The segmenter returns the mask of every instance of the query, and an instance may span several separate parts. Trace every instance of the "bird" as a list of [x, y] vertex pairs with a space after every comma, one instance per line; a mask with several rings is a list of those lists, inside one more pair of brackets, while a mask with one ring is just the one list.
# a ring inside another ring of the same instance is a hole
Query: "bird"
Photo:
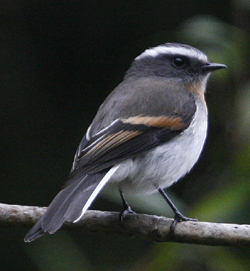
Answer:
[[196, 48], [189, 45], [178, 43], [167, 43], [147, 49], [133, 60], [122, 81], [108, 96], [101, 105], [97, 113], [77, 149], [67, 182], [51, 203], [45, 213], [25, 236], [25, 242], [30, 242], [40, 237], [46, 233], [52, 234], [59, 230], [65, 221], [76, 223], [81, 219], [101, 190], [106, 185], [118, 190], [122, 199], [124, 210], [121, 214], [123, 218], [128, 212], [133, 212], [126, 200], [126, 195], [149, 194], [159, 192], [165, 199], [172, 209], [175, 215], [171, 228], [173, 231], [178, 222], [192, 220], [186, 217], [177, 209], [164, 190], [179, 180], [191, 170], [201, 154], [207, 134], [208, 114], [205, 98], [206, 87], [209, 76], [214, 71], [227, 67], [223, 64], [209, 62], [207, 55]]

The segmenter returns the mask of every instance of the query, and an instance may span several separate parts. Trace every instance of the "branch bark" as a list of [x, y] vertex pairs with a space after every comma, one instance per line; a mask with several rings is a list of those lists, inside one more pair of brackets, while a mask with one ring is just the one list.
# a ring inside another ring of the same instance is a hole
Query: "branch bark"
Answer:
[[[116, 212], [88, 211], [82, 219], [77, 223], [70, 223], [66, 222], [62, 228], [64, 230], [94, 232], [99, 232], [122, 235], [135, 236], [152, 241], [163, 242], [174, 242], [209, 245], [216, 246], [250, 246], [250, 225], [246, 225], [228, 224], [191, 221], [182, 222], [178, 223], [174, 233], [170, 233], [170, 226], [173, 220], [168, 218], [153, 215], [137, 214], [128, 214], [122, 222], [120, 220], [120, 214]], [[39, 218], [46, 211], [46, 207], [24, 206], [16, 205], [0, 204], [0, 227], [30, 228]]]

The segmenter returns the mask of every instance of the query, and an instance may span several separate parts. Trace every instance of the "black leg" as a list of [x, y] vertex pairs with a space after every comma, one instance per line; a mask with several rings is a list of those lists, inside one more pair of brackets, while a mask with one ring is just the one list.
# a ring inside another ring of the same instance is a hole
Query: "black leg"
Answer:
[[121, 212], [121, 216], [120, 214], [121, 220], [123, 220], [128, 213], [136, 214], [131, 208], [128, 204], [126, 200], [122, 191], [120, 191], [120, 193], [123, 205], [123, 212]]
[[164, 198], [167, 202], [173, 211], [175, 215], [174, 221], [173, 222], [170, 227], [170, 229], [172, 232], [174, 231], [176, 226], [178, 222], [183, 221], [196, 221], [196, 219], [185, 217], [177, 208], [170, 199], [164, 191], [163, 189], [159, 188], [158, 190], [160, 193]]

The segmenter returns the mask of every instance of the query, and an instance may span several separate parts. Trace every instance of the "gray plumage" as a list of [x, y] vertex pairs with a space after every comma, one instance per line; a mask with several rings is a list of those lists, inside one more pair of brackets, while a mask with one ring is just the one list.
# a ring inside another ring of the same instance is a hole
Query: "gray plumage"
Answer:
[[25, 241], [30, 242], [46, 233], [53, 233], [61, 227], [64, 221], [76, 222], [82, 217], [104, 185], [108, 184], [122, 192], [135, 194], [142, 193], [147, 194], [168, 187], [189, 172], [198, 159], [206, 137], [207, 129], [207, 110], [204, 98], [206, 83], [211, 71], [225, 67], [225, 65], [213, 63], [209, 63], [205, 54], [190, 46], [172, 43], [169, 43], [147, 50], [136, 58], [127, 72], [122, 83], [111, 93], [100, 107], [91, 125], [77, 150], [69, 177], [65, 187], [56, 197], [49, 206], [47, 211], [25, 237]]

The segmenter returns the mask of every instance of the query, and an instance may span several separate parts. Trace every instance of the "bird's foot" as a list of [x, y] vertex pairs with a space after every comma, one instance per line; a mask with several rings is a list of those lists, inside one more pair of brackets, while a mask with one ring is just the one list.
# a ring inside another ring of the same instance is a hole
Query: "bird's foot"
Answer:
[[130, 206], [126, 206], [128, 207], [123, 211], [120, 213], [120, 218], [122, 222], [123, 220], [127, 215], [128, 214], [135, 214], [137, 213], [133, 211]]
[[121, 190], [120, 193], [122, 200], [123, 206], [123, 210], [120, 215], [120, 220], [123, 221], [123, 220], [126, 216], [128, 214], [136, 214], [136, 212], [134, 212], [128, 204]]
[[172, 223], [170, 227], [170, 231], [173, 233], [176, 227], [178, 222], [187, 221], [197, 221], [197, 219], [189, 218], [185, 216], [178, 211], [175, 212], [175, 217], [173, 222]]

